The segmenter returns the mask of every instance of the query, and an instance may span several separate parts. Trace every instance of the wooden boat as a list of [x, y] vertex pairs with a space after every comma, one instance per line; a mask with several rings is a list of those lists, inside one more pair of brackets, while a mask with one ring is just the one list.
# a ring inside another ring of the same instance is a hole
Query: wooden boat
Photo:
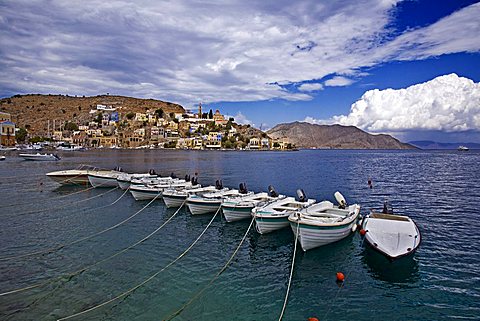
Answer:
[[[188, 196], [193, 195], [200, 195], [212, 192], [216, 190], [215, 186], [209, 186], [205, 187], [201, 187], [188, 189], [175, 189], [171, 188], [163, 191], [162, 196], [167, 208], [178, 207], [185, 203]], [[201, 186], [197, 184], [196, 186]]]

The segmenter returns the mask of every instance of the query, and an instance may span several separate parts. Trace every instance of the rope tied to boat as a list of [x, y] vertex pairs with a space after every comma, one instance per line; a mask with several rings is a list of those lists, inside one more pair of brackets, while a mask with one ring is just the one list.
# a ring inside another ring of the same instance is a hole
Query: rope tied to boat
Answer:
[[139, 214], [157, 199], [162, 194], [158, 194], [152, 200], [139, 210], [132, 215], [128, 217], [122, 221], [112, 226], [95, 233], [73, 241], [67, 243], [61, 244], [55, 247], [49, 249], [37, 251], [21, 255], [16, 256], [6, 257], [0, 258], [0, 261], [23, 258], [32, 256], [36, 256], [44, 254], [48, 254], [59, 250], [65, 247], [73, 245], [90, 239], [105, 233], [118, 227], [124, 224]]
[[173, 215], [169, 217], [166, 221], [151, 233], [135, 243], [119, 251], [108, 257], [89, 265], [70, 273], [61, 275], [47, 280], [43, 282], [21, 288], [0, 293], [0, 296], [4, 296], [25, 291], [35, 288], [47, 285], [63, 278], [68, 278], [69, 281], [71, 278], [84, 272], [121, 254], [133, 248], [147, 240], [151, 237], [157, 233], [177, 215], [186, 202], [185, 200], [180, 207], [175, 211]]
[[203, 292], [209, 288], [214, 282], [227, 268], [230, 264], [242, 245], [246, 238], [253, 225], [254, 219], [252, 218], [249, 226], [243, 237], [233, 253], [229, 259], [225, 264], [209, 282], [208, 284], [199, 291], [186, 303], [178, 310], [167, 317], [164, 321], [168, 321], [173, 319], [180, 314], [191, 304], [199, 297], [203, 294]]
[[162, 272], [166, 270], [166, 269], [174, 264], [187, 254], [195, 245], [205, 233], [211, 225], [217, 216], [220, 211], [221, 207], [220, 205], [215, 214], [209, 222], [206, 227], [199, 235], [191, 245], [175, 259], [158, 271], [153, 274], [149, 277], [140, 283], [126, 291], [120, 294], [109, 300], [103, 302], [85, 310], [79, 312], [65, 317], [57, 319], [57, 321], [61, 321], [71, 319], [87, 313], [109, 304], [119, 299], [128, 295], [152, 280]]
[[283, 305], [280, 315], [278, 320], [280, 321], [283, 319], [284, 313], [286, 309], [287, 304], [291, 285], [292, 277], [293, 277], [294, 265], [296, 256], [297, 246], [298, 242], [297, 242], [299, 230], [299, 221], [300, 219], [301, 218], [297, 217], [297, 224], [294, 242], [294, 248], [292, 261], [290, 273], [287, 288]]

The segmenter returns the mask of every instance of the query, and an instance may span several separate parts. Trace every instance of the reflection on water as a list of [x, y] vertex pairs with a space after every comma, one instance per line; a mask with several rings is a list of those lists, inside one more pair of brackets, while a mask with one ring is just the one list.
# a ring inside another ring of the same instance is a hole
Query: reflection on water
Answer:
[[375, 278], [390, 283], [414, 283], [419, 281], [420, 277], [418, 260], [415, 256], [415, 253], [392, 261], [377, 251], [371, 248], [368, 244], [364, 244], [364, 249], [362, 252], [362, 261], [366, 266], [370, 275]]

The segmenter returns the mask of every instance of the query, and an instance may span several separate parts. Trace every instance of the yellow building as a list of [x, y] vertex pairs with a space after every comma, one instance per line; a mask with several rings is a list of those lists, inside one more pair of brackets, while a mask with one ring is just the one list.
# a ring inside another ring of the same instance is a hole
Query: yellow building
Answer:
[[0, 145], [5, 146], [15, 146], [16, 143], [15, 138], [15, 125], [11, 120], [11, 115], [7, 113], [1, 112], [0, 113]]

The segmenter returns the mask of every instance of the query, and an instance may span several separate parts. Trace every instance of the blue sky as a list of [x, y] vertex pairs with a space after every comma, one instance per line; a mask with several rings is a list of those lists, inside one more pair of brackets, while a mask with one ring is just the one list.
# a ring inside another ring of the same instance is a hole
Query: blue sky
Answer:
[[147, 0], [131, 1], [63, 1], [9, 0], [0, 2], [0, 71], [0, 96], [5, 97], [20, 93], [44, 93], [78, 95], [114, 94], [158, 99], [180, 103], [187, 108], [195, 108], [200, 101], [207, 108], [218, 109], [242, 122], [266, 129], [283, 122], [304, 121], [320, 124], [337, 123], [356, 126], [371, 133], [389, 133], [402, 140], [429, 139], [441, 141], [480, 141], [480, 5], [475, 1], [400, 1], [392, 0], [320, 1], [316, 0], [286, 1], [196, 1], [180, 0], [171, 2]]

